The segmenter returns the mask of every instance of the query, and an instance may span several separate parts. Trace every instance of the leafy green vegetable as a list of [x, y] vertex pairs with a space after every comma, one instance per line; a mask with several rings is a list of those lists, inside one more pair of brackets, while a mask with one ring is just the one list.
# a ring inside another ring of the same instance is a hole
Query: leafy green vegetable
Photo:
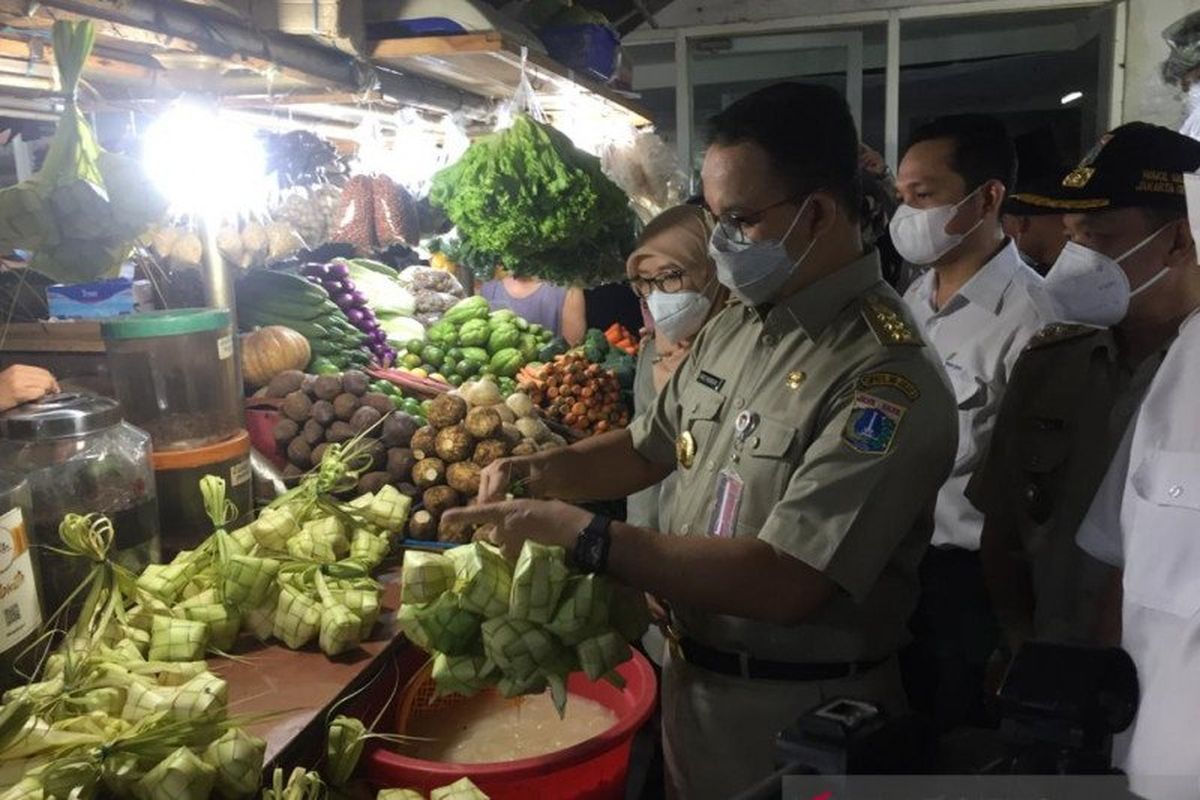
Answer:
[[624, 250], [633, 244], [633, 218], [626, 195], [602, 173], [599, 160], [578, 150], [563, 133], [523, 115], [509, 128], [476, 141], [457, 163], [436, 174], [429, 197], [458, 227], [461, 238], [475, 250], [494, 254], [509, 271], [562, 283], [591, 283], [621, 275], [624, 267]]

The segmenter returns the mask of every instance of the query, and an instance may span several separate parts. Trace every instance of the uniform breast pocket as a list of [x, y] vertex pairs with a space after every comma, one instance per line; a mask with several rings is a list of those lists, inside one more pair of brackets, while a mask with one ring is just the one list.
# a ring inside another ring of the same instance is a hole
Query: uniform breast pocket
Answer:
[[1128, 600], [1144, 606], [1189, 619], [1200, 610], [1200, 452], [1156, 450], [1149, 453], [1132, 473], [1132, 493], [1127, 493], [1126, 500], [1136, 506], [1123, 510], [1122, 517], [1132, 528], [1126, 531], [1124, 588]]
[[742, 468], [748, 489], [755, 496], [762, 496], [762, 502], [756, 502], [755, 506], [764, 509], [764, 514], [768, 513], [783, 493], [799, 461], [796, 442], [799, 433], [795, 427], [771, 418], [763, 417], [755, 431], [749, 436], [743, 447], [743, 452], [749, 457], [742, 460]]
[[726, 399], [719, 392], [698, 384], [691, 387], [683, 395], [681, 405], [682, 430], [690, 432], [696, 441], [697, 451], [701, 456], [707, 455], [711, 450], [721, 419], [721, 413]]

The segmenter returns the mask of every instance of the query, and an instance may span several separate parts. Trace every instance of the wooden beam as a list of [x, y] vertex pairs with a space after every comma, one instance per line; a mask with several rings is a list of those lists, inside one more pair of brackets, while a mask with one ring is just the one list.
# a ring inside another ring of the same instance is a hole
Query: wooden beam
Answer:
[[49, 31], [57, 19], [70, 20], [93, 19], [98, 46], [109, 45], [121, 49], [128, 49], [130, 45], [141, 45], [148, 51], [167, 49], [189, 52], [199, 52], [199, 48], [192, 42], [141, 28], [116, 23], [58, 9], [50, 9], [43, 6], [32, 16], [23, 12], [28, 0], [0, 0], [0, 21], [9, 27], [34, 31]]
[[[89, 59], [85, 70], [88, 80], [94, 80], [98, 78], [135, 82], [153, 81], [156, 71], [141, 65], [94, 54]], [[14, 59], [27, 63], [32, 62], [44, 67], [53, 68], [53, 50], [49, 45], [34, 47], [28, 41], [0, 38], [0, 58]]]
[[416, 56], [447, 55], [456, 55], [466, 53], [484, 53], [499, 52], [505, 50], [505, 40], [499, 32], [485, 32], [487, 33], [378, 40], [372, 44], [371, 57], [379, 59], [395, 59]]

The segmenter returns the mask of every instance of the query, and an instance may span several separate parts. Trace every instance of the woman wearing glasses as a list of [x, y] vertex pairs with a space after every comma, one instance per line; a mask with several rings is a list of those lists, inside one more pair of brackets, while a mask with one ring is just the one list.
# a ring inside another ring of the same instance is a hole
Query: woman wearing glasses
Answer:
[[[691, 342], [706, 322], [723, 308], [729, 293], [717, 280], [715, 265], [707, 251], [713, 222], [709, 213], [697, 205], [684, 205], [668, 209], [648, 223], [639, 240], [639, 246], [627, 260], [627, 272], [631, 287], [642, 303], [644, 315], [653, 320], [652, 332], [645, 335], [638, 362], [634, 390], [635, 415], [651, 408], [658, 394], [690, 350]], [[667, 510], [674, 479], [673, 474], [661, 483], [629, 497], [627, 516], [629, 523], [659, 530], [670, 529], [660, 517], [660, 509]]]

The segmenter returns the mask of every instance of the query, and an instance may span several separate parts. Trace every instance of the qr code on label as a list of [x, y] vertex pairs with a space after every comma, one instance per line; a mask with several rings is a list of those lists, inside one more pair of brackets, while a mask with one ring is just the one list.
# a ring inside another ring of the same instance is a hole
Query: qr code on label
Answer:
[[19, 605], [14, 604], [8, 606], [3, 609], [3, 618], [5, 627], [11, 627], [20, 623], [22, 618], [21, 609]]

